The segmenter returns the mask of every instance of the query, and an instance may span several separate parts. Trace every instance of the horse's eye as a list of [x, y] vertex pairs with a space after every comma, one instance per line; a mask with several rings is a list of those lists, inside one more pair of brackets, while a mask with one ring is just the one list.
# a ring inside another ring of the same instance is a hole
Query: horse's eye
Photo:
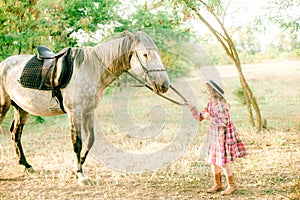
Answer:
[[146, 58], [149, 56], [147, 55], [149, 54], [145, 53], [142, 55]]

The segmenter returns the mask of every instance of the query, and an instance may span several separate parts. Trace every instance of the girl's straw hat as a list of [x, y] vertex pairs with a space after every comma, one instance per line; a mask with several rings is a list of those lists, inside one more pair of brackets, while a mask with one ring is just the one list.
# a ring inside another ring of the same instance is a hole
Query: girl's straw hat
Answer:
[[207, 83], [212, 87], [214, 87], [212, 88], [216, 91], [225, 99], [225, 93], [223, 89], [220, 87], [222, 86], [220, 86], [212, 80], [209, 80]]

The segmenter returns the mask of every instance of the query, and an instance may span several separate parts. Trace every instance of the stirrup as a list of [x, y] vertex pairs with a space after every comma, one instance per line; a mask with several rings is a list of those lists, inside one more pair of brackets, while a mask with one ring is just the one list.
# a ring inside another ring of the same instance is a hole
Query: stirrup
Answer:
[[49, 106], [49, 110], [52, 111], [58, 111], [60, 108], [60, 104], [58, 98], [54, 96], [55, 97], [52, 97], [49, 103], [50, 105]]

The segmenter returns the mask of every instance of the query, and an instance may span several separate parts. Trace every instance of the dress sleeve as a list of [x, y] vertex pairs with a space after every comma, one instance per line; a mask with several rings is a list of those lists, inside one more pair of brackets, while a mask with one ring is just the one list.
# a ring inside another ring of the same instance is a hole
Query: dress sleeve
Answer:
[[226, 127], [230, 118], [229, 113], [229, 107], [227, 103], [219, 103], [217, 107], [216, 105], [214, 112], [214, 115], [212, 119], [212, 123], [216, 126], [221, 127]]
[[197, 108], [193, 106], [193, 107], [190, 108], [190, 112], [191, 111], [193, 116], [197, 121], [201, 121], [205, 119], [204, 116], [204, 112], [208, 112], [207, 105], [204, 110], [200, 112]]

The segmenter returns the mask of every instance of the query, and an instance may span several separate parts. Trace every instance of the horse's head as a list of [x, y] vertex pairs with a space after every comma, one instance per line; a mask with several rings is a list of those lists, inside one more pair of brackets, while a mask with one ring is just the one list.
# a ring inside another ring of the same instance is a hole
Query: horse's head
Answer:
[[169, 88], [170, 83], [168, 75], [164, 66], [162, 63], [158, 49], [152, 40], [148, 35], [143, 32], [139, 31], [135, 34], [126, 31], [127, 35], [133, 43], [130, 57], [130, 66], [133, 72], [137, 75], [144, 77], [145, 81], [148, 82], [156, 93], [166, 93]]

